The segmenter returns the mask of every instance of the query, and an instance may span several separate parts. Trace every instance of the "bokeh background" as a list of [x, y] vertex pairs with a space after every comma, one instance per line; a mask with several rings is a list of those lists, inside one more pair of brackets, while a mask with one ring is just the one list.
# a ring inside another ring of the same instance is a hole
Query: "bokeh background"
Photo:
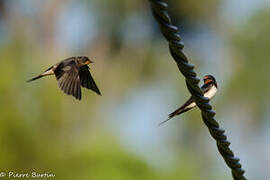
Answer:
[[[159, 28], [153, 18], [147, 0], [130, 1], [126, 0], [56, 0], [0, 0], [0, 171], [24, 173], [35, 171], [41, 173], [55, 173], [55, 179], [106, 180], [166, 180], [186, 179], [191, 180], [232, 180], [230, 171], [217, 151], [215, 143], [201, 119], [200, 113], [197, 109], [178, 117], [158, 128], [158, 123], [166, 119], [168, 114], [181, 105], [189, 96], [183, 79], [169, 53], [167, 43], [160, 33]], [[225, 130], [228, 138], [232, 143], [231, 147], [235, 153], [239, 157], [249, 179], [260, 180], [268, 180], [270, 176], [270, 92], [270, 0], [206, 0], [202, 3], [195, 0], [172, 0], [168, 2], [173, 21], [179, 28], [185, 45], [185, 51], [195, 67], [199, 77], [209, 74], [214, 75], [218, 81], [219, 91], [216, 97], [211, 101], [217, 113], [216, 118]], [[63, 94], [59, 89], [53, 76], [30, 83], [24, 81], [40, 73], [54, 63], [65, 58], [77, 55], [87, 55], [96, 63], [91, 64], [91, 71], [103, 95], [101, 97], [90, 91], [83, 89], [83, 98], [81, 102]]]

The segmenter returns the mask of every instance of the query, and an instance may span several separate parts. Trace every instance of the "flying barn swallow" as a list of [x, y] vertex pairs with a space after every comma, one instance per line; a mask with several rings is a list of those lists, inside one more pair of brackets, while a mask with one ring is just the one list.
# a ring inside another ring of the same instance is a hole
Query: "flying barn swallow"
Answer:
[[[210, 99], [213, 98], [217, 91], [217, 83], [215, 79], [212, 75], [207, 75], [203, 77], [204, 83], [204, 84], [201, 88], [203, 91], [204, 97], [206, 97]], [[159, 124], [160, 125], [168, 121], [172, 118], [183, 113], [188, 111], [192, 109], [197, 106], [192, 97], [190, 97], [183, 105], [176, 110], [174, 112], [170, 113], [168, 119], [164, 121]]]
[[30, 82], [48, 75], [55, 75], [56, 78], [58, 82], [58, 85], [62, 91], [68, 95], [73, 95], [76, 99], [81, 100], [81, 86], [85, 88], [90, 89], [97, 93], [97, 94], [101, 95], [101, 94], [95, 82], [90, 73], [89, 69], [88, 64], [93, 63], [88, 57], [84, 56], [80, 56], [76, 57], [71, 57], [63, 60], [47, 69], [46, 71], [39, 75], [27, 81], [28, 82]]

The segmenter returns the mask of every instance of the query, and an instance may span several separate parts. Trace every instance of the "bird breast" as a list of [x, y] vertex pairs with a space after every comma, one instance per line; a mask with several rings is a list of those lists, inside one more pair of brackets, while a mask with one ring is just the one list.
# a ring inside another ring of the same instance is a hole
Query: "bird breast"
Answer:
[[217, 88], [213, 85], [204, 95], [204, 97], [206, 97], [210, 99], [216, 94], [217, 90]]

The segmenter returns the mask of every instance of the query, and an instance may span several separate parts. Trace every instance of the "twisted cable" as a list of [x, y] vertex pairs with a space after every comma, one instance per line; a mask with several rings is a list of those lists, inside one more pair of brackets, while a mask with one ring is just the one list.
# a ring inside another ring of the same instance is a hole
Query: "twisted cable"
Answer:
[[177, 27], [173, 25], [167, 11], [168, 4], [159, 0], [149, 0], [154, 18], [155, 18], [159, 25], [162, 33], [169, 43], [169, 48], [170, 52], [178, 67], [181, 73], [184, 75], [187, 87], [197, 105], [201, 111], [203, 121], [208, 128], [211, 135], [216, 141], [217, 147], [220, 154], [221, 154], [227, 165], [231, 169], [232, 175], [234, 180], [247, 180], [244, 175], [245, 171], [241, 168], [240, 159], [234, 156], [233, 151], [229, 148], [230, 143], [227, 139], [227, 137], [224, 130], [220, 128], [218, 122], [214, 118], [215, 114], [216, 114], [212, 107], [209, 103], [209, 99], [203, 96], [203, 92], [199, 86], [200, 79], [197, 78], [194, 69], [194, 65], [190, 64], [187, 57], [183, 51], [184, 45], [181, 40]]

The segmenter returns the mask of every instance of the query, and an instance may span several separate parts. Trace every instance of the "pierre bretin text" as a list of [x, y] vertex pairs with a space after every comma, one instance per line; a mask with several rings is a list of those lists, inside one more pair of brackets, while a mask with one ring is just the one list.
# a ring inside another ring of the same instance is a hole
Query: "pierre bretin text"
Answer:
[[54, 178], [55, 176], [55, 174], [46, 172], [41, 172], [43, 173], [33, 171], [29, 173], [30, 172], [24, 173], [11, 171], [9, 172], [1, 172], [0, 175], [1, 173], [0, 179], [4, 177], [7, 178], [11, 179], [20, 178], [36, 178], [40, 179], [45, 178], [43, 179], [50, 178]]

